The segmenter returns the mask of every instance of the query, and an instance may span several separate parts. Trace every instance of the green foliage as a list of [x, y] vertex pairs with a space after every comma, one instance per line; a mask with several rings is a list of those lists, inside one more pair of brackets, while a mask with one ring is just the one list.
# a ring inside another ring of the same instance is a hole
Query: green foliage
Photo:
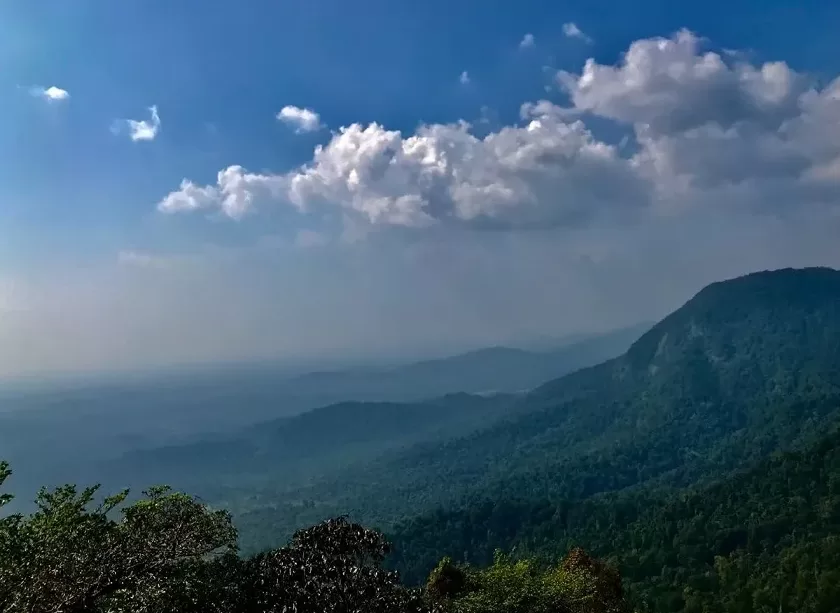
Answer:
[[445, 556], [432, 571], [427, 581], [425, 588], [427, 594], [433, 599], [439, 601], [445, 601], [458, 597], [463, 594], [467, 586], [467, 571], [463, 568], [455, 564], [449, 556]]
[[622, 613], [630, 611], [623, 597], [620, 579], [615, 571], [603, 564], [592, 559], [581, 550], [574, 550], [562, 563], [542, 568], [534, 561], [526, 559], [515, 560], [500, 552], [496, 552], [492, 566], [485, 569], [459, 568], [451, 566], [451, 561], [443, 561], [430, 577], [429, 584], [440, 583], [443, 574], [450, 578], [457, 576], [462, 584], [440, 597], [452, 613], [553, 613], [559, 611], [571, 613]]
[[81, 490], [69, 485], [51, 491], [41, 490], [36, 501], [37, 511], [30, 516], [13, 515], [5, 519], [0, 528], [0, 602], [8, 612], [126, 610], [139, 611], [168, 610], [176, 584], [189, 579], [196, 564], [235, 548], [235, 533], [227, 513], [209, 510], [192, 498], [160, 488], [149, 491], [144, 499], [118, 510], [126, 499], [128, 491], [96, 501], [97, 486]]

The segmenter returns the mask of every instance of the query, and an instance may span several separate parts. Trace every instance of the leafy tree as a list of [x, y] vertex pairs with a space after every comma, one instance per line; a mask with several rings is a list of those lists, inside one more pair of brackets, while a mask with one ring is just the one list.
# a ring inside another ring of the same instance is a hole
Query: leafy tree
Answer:
[[[42, 490], [37, 497], [37, 511], [29, 516], [11, 515], [0, 520], [0, 611], [6, 613], [272, 613], [276, 612], [407, 613], [433, 610], [418, 591], [401, 586], [396, 573], [380, 567], [390, 547], [382, 535], [339, 517], [295, 534], [289, 546], [245, 559], [236, 554], [236, 532], [227, 512], [211, 510], [194, 498], [162, 486], [150, 490], [139, 500], [127, 505], [128, 491], [97, 501], [98, 486], [81, 490], [69, 485], [52, 491]], [[0, 465], [0, 486], [11, 473], [6, 462]], [[4, 493], [0, 506], [12, 499]]]
[[[36, 500], [37, 511], [28, 517], [17, 514], [4, 519], [0, 529], [0, 601], [3, 611], [32, 613], [41, 612], [70, 613], [95, 611], [164, 611], [182, 605], [197, 572], [213, 558], [235, 550], [236, 533], [226, 512], [210, 510], [193, 498], [164, 488], [152, 489], [140, 500], [119, 510], [129, 494], [125, 491], [96, 502], [98, 486], [78, 491], [76, 487], [68, 485], [49, 491], [42, 489]], [[0, 478], [5, 481], [11, 472], [4, 463], [0, 468]]]
[[288, 546], [277, 550], [257, 555], [245, 562], [245, 591], [248, 596], [247, 610], [262, 613], [279, 613], [291, 610], [301, 613], [321, 613], [326, 610], [341, 613], [407, 613], [425, 611], [429, 609], [418, 590], [407, 589], [399, 583], [397, 573], [382, 569], [381, 564], [390, 548], [381, 534], [349, 522], [343, 516], [322, 523], [314, 527], [297, 532]]
[[451, 613], [626, 613], [629, 609], [623, 597], [620, 578], [615, 570], [591, 558], [583, 550], [575, 549], [560, 564], [542, 568], [533, 560], [524, 559], [516, 560], [497, 550], [492, 567], [483, 570], [453, 566], [450, 560], [443, 560], [429, 578], [429, 594], [445, 602]]

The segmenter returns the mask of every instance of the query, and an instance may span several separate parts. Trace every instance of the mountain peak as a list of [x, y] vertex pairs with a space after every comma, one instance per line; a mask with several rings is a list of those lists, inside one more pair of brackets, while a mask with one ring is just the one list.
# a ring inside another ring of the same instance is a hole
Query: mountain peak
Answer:
[[831, 334], [840, 318], [840, 271], [824, 267], [796, 269], [790, 268], [757, 272], [708, 285], [681, 307], [658, 323], [630, 347], [625, 358], [633, 371], [646, 370], [652, 374], [687, 353], [714, 363], [726, 362], [738, 355], [740, 359], [761, 347], [762, 352], [788, 352], [793, 347], [808, 343], [817, 335]]

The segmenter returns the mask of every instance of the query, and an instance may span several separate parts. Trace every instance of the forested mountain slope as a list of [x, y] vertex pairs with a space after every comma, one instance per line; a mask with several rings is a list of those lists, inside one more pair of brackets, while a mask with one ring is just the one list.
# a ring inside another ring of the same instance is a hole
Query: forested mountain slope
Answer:
[[658, 611], [831, 611], [840, 606], [840, 429], [804, 451], [778, 455], [718, 483], [677, 492], [641, 491], [607, 494], [580, 501], [489, 499], [458, 509], [441, 510], [401, 523], [392, 530], [396, 553], [390, 562], [410, 581], [421, 580], [444, 552], [477, 565], [491, 561], [495, 549], [514, 550], [519, 555], [550, 559], [556, 553], [578, 545], [608, 558], [621, 572], [633, 601], [645, 610]]
[[335, 404], [298, 415], [265, 422], [232, 434], [185, 445], [174, 445], [127, 453], [108, 464], [107, 479], [116, 482], [121, 477], [137, 482], [175, 482], [181, 487], [197, 487], [206, 495], [213, 495], [212, 485], [258, 486], [267, 482], [290, 485], [352, 463], [372, 459], [387, 450], [408, 446], [418, 442], [453, 437], [492, 422], [507, 412], [516, 401], [517, 396], [498, 394], [479, 396], [463, 393], [450, 395], [420, 403], [350, 402]]
[[757, 463], [772, 453], [812, 441], [840, 420], [840, 273], [829, 268], [768, 271], [710, 285], [646, 333], [621, 357], [550, 382], [523, 398], [509, 417], [479, 431], [453, 440], [419, 445], [407, 451], [387, 455], [359, 470], [351, 469], [279, 499], [271, 507], [238, 508], [244, 533], [259, 543], [264, 526], [281, 533], [297, 524], [347, 510], [384, 528], [409, 515], [443, 505], [458, 505], [484, 499], [581, 500], [600, 493], [637, 486], [681, 487], [708, 480]]

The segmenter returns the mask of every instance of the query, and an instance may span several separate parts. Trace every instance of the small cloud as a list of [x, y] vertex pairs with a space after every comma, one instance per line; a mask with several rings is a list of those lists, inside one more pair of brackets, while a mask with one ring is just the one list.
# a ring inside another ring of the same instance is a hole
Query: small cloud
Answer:
[[154, 140], [158, 133], [161, 125], [160, 118], [158, 112], [157, 106], [153, 104], [149, 109], [151, 116], [151, 121], [142, 120], [140, 121], [127, 119], [131, 132], [131, 137], [132, 141], [147, 141]]
[[295, 240], [295, 245], [302, 248], [313, 248], [326, 245], [328, 241], [327, 237], [316, 231], [305, 229], [301, 229], [297, 234]]
[[535, 39], [532, 33], [526, 33], [523, 38], [519, 44], [519, 48], [529, 48], [535, 46]]
[[47, 88], [40, 87], [36, 87], [30, 88], [30, 95], [43, 99], [49, 102], [54, 102], [63, 101], [69, 99], [70, 95], [68, 91], [55, 86], [51, 86]]
[[276, 118], [284, 123], [294, 127], [297, 134], [317, 131], [323, 127], [319, 114], [311, 109], [287, 105], [277, 114]]
[[587, 43], [592, 43], [593, 39], [583, 32], [576, 24], [572, 22], [568, 22], [563, 25], [563, 32], [566, 37], [572, 38], [576, 38], [583, 41]]
[[155, 139], [160, 130], [161, 122], [158, 111], [157, 106], [153, 105], [148, 109], [151, 115], [150, 120], [134, 120], [132, 119], [118, 120], [112, 125], [111, 131], [115, 134], [120, 134], [124, 128], [128, 128], [129, 133], [131, 140], [135, 142], [142, 141], [150, 141]]
[[463, 71], [460, 76], [459, 78], [459, 82], [464, 85], [466, 85], [470, 83], [470, 77], [467, 71]]
[[167, 259], [163, 257], [146, 253], [127, 250], [129, 251], [120, 251], [117, 256], [119, 264], [132, 267], [162, 269], [167, 268], [169, 263]]

